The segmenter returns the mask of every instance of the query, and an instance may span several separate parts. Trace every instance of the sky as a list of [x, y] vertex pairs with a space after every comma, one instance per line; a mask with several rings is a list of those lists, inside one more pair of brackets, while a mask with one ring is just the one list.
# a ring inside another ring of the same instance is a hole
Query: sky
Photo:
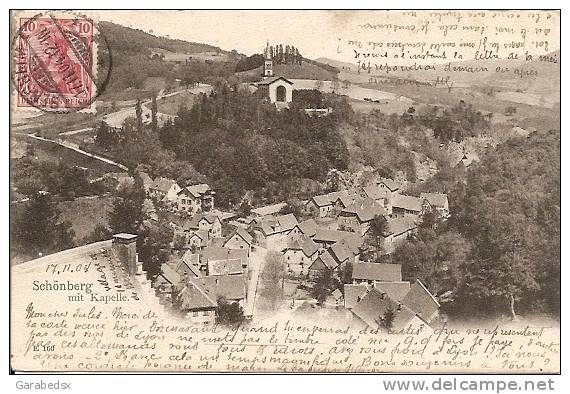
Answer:
[[[502, 47], [521, 40], [521, 28], [526, 32], [525, 49], [534, 54], [542, 54], [559, 49], [559, 14], [542, 12], [537, 14], [532, 11], [491, 15], [490, 11], [483, 18], [463, 12], [459, 14], [435, 15], [420, 11], [413, 15], [405, 15], [401, 11], [179, 11], [91, 11], [96, 19], [108, 20], [123, 25], [141, 29], [156, 35], [215, 45], [225, 50], [235, 49], [246, 54], [261, 53], [267, 40], [273, 43], [294, 44], [306, 58], [325, 57], [355, 63], [354, 43], [381, 42], [451, 42], [472, 41], [478, 44], [483, 37], [488, 37], [488, 42], [495, 41], [501, 46], [502, 55], [506, 57], [510, 50]], [[484, 26], [485, 30], [462, 30], [462, 26]], [[404, 26], [416, 25], [415, 32], [404, 28], [393, 30], [395, 25]], [[367, 44], [358, 51], [367, 52], [371, 49]], [[428, 21], [424, 33], [418, 30]], [[432, 57], [427, 63], [442, 61]], [[548, 51], [544, 49], [546, 44], [540, 45], [541, 41], [547, 41]], [[550, 31], [536, 33], [536, 28]], [[451, 26], [445, 34], [444, 26]], [[453, 25], [459, 25], [458, 30], [453, 30]], [[512, 31], [502, 31], [497, 29], [512, 29]], [[471, 56], [474, 51], [470, 50], [467, 56]]]

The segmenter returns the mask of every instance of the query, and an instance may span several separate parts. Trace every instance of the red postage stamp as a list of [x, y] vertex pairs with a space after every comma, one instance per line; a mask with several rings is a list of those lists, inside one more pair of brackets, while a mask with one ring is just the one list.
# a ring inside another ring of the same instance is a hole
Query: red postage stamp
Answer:
[[76, 110], [90, 107], [94, 94], [93, 71], [93, 52], [94, 48], [93, 35], [93, 22], [88, 19], [59, 19], [51, 17], [41, 17], [37, 18], [21, 18], [18, 37], [16, 42], [15, 81], [17, 88], [17, 107], [34, 107], [44, 110], [55, 111]]

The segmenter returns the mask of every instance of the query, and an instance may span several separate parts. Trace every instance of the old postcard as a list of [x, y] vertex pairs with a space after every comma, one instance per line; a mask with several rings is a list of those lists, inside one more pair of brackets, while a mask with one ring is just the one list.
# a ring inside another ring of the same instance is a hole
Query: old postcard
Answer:
[[236, 11], [80, 11], [12, 10], [10, 14], [10, 351], [12, 372], [44, 372], [425, 373], [559, 373], [561, 289], [560, 12], [556, 10]]

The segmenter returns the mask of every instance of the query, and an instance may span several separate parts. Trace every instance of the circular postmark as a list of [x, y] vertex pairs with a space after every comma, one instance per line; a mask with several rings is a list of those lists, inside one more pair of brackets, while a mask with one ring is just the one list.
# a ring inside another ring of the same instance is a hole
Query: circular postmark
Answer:
[[17, 28], [12, 47], [13, 54], [11, 74], [16, 93], [15, 104], [17, 108], [32, 108], [53, 112], [70, 112], [90, 108], [94, 101], [104, 90], [109, 79], [112, 66], [111, 52], [105, 36], [98, 30], [94, 21], [86, 16], [68, 12], [54, 11], [27, 17], [19, 16], [15, 18]]

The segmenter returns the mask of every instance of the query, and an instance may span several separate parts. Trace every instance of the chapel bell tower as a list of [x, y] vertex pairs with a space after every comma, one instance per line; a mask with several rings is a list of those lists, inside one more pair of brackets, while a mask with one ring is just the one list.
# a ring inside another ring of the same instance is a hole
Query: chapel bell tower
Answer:
[[272, 51], [269, 45], [269, 44], [268, 40], [267, 43], [264, 53], [264, 62], [263, 77], [266, 78], [271, 77], [274, 75], [273, 68], [273, 60]]

